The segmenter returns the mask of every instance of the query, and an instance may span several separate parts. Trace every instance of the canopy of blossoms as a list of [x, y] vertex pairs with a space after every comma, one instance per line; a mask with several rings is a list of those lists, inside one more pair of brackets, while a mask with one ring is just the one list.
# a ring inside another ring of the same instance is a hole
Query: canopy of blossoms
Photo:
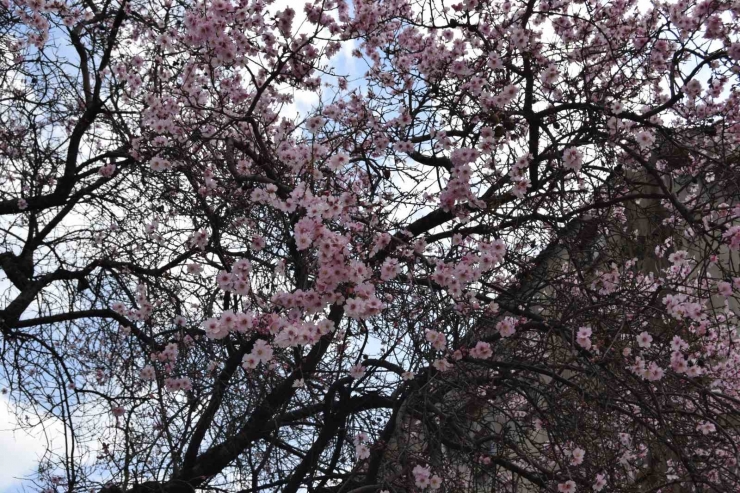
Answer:
[[44, 453], [24, 483], [45, 492], [174, 493], [201, 491], [310, 493], [525, 492], [740, 492], [740, 342], [737, 330], [740, 287], [740, 3], [724, 0], [651, 2], [628, 0], [313, 0], [304, 5], [266, 0], [0, 0], [0, 385], [22, 428], [47, 431]]

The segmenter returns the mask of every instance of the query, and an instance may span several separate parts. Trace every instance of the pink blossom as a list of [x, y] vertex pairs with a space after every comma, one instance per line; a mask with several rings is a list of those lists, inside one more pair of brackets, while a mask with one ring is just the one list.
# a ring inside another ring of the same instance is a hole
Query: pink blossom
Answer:
[[210, 318], [203, 322], [203, 327], [206, 333], [206, 336], [212, 339], [222, 339], [228, 336], [229, 332], [228, 328], [222, 324], [219, 320], [214, 318]]
[[244, 355], [242, 359], [242, 368], [250, 370], [256, 368], [259, 363], [259, 360], [254, 354], [250, 353], [251, 354]]
[[437, 474], [433, 475], [429, 478], [429, 488], [433, 490], [436, 490], [440, 488], [442, 484], [442, 480]]
[[563, 483], [558, 484], [558, 492], [563, 493], [575, 493], [576, 489], [576, 485], [574, 481], [570, 480]]
[[574, 147], [570, 147], [563, 152], [563, 156], [564, 166], [568, 169], [578, 172], [580, 170], [582, 163], [582, 153], [578, 149]]
[[150, 365], [146, 365], [141, 369], [140, 374], [140, 378], [143, 380], [147, 381], [151, 381], [155, 380], [156, 376], [156, 373], [154, 367]]
[[593, 485], [593, 490], [597, 492], [599, 492], [603, 489], [606, 484], [605, 474], [597, 474], [596, 477], [595, 481]]
[[716, 427], [713, 423], [708, 421], [705, 421], [697, 425], [696, 429], [702, 433], [702, 434], [707, 435], [716, 431]]
[[505, 319], [497, 323], [496, 328], [500, 335], [505, 338], [513, 335], [516, 331], [516, 323], [514, 319], [510, 317], [506, 317]]
[[370, 450], [368, 446], [364, 444], [360, 444], [356, 445], [356, 453], [358, 460], [362, 460], [366, 459], [370, 457]]
[[479, 341], [476, 345], [470, 352], [471, 357], [479, 359], [489, 359], [492, 355], [492, 351], [489, 343], [481, 341]]
[[571, 465], [572, 465], [576, 466], [582, 464], [585, 456], [585, 452], [583, 449], [579, 448], [575, 448], [571, 453]]
[[423, 489], [430, 485], [431, 473], [429, 469], [420, 465], [417, 465], [413, 468], [412, 473], [414, 477], [416, 486]]
[[323, 118], [316, 116], [318, 117], [313, 117], [308, 119], [306, 123], [306, 127], [309, 132], [314, 135], [318, 133], [324, 125], [325, 121]]
[[644, 348], [650, 348], [653, 339], [651, 335], [644, 331], [638, 335], [637, 338], [637, 342], [639, 347]]
[[429, 341], [436, 350], [444, 350], [446, 346], [446, 340], [445, 335], [441, 333], [434, 330], [427, 329], [425, 332], [425, 337], [427, 341]]
[[733, 290], [732, 291], [732, 286], [729, 282], [723, 281], [719, 281], [717, 284], [717, 289], [719, 294], [726, 297], [732, 296]]
[[356, 364], [351, 367], [349, 371], [350, 376], [354, 379], [360, 379], [365, 373], [365, 368], [364, 366], [360, 364]]
[[654, 134], [650, 131], [644, 130], [646, 131], [639, 132], [635, 137], [639, 146], [644, 149], [654, 144], [655, 140]]

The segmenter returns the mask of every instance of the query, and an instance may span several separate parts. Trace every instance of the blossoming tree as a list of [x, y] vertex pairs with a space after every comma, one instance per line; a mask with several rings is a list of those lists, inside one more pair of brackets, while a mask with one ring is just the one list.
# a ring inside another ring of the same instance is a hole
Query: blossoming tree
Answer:
[[[721, 0], [667, 2], [524, 0], [314, 0], [298, 8], [262, 0], [0, 0], [0, 266], [3, 271], [0, 322], [3, 393], [27, 426], [58, 430], [30, 481], [47, 491], [156, 492], [212, 491], [358, 493], [414, 491], [725, 492], [739, 490], [740, 352], [737, 330], [740, 234], [740, 3]], [[299, 109], [294, 98], [308, 93], [316, 104]]]

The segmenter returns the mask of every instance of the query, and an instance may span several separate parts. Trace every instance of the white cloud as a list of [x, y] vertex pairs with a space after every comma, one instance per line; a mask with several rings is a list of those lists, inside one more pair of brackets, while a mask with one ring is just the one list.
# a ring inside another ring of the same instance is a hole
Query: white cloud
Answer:
[[10, 411], [8, 401], [4, 396], [0, 396], [0, 491], [8, 493], [22, 490], [24, 482], [23, 478], [33, 472], [38, 463], [39, 458], [43, 455], [46, 449], [44, 441], [40, 440], [40, 436], [34, 436], [19, 428], [17, 419]]

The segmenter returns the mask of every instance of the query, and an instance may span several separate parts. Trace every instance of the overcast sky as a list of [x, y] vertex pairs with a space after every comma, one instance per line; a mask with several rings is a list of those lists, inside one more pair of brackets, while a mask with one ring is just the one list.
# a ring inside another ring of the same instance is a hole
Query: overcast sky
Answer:
[[0, 493], [15, 493], [24, 491], [22, 477], [32, 472], [45, 448], [42, 441], [20, 430], [14, 430], [17, 422], [15, 418], [8, 410], [8, 402], [4, 396], [0, 396]]

